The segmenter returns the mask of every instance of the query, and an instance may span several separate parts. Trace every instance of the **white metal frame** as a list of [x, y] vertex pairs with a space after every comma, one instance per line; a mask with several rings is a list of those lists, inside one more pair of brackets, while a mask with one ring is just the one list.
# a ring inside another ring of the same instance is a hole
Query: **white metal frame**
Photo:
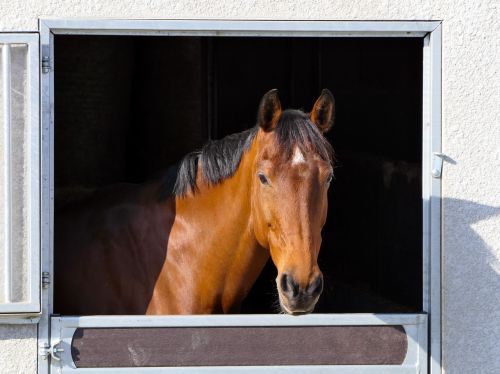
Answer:
[[[87, 19], [77, 20], [41, 19], [40, 24], [40, 49], [42, 58], [53, 64], [54, 34], [103, 35], [138, 35], [161, 36], [183, 35], [208, 36], [251, 36], [274, 37], [278, 36], [357, 37], [424, 37], [423, 86], [423, 187], [423, 311], [429, 315], [428, 325], [424, 315], [364, 315], [360, 314], [340, 315], [319, 314], [299, 317], [268, 315], [255, 317], [242, 315], [228, 316], [193, 316], [185, 318], [179, 316], [161, 317], [129, 317], [125, 316], [101, 317], [54, 317], [52, 331], [53, 337], [60, 336], [67, 343], [68, 333], [78, 326], [96, 327], [125, 326], [177, 326], [182, 321], [190, 326], [224, 325], [235, 323], [240, 326], [285, 325], [291, 323], [301, 325], [315, 324], [323, 325], [358, 324], [362, 321], [367, 324], [403, 324], [408, 334], [414, 324], [419, 332], [423, 323], [429, 334], [429, 362], [419, 362], [419, 372], [441, 373], [441, 182], [440, 175], [431, 176], [432, 164], [440, 170], [441, 132], [441, 21], [268, 21], [210, 20], [139, 20]], [[53, 230], [53, 145], [54, 126], [53, 107], [53, 70], [48, 68], [47, 73], [42, 75], [42, 173], [43, 177], [42, 194], [42, 270], [53, 274], [52, 234]], [[222, 368], [169, 368], [170, 373], [218, 372], [252, 372], [256, 371], [279, 373], [283, 372], [350, 373], [369, 373], [380, 372], [381, 367], [372, 366], [334, 367], [309, 366], [305, 367]], [[50, 344], [49, 322], [52, 311], [52, 286], [42, 291], [42, 319], [39, 325], [39, 345]], [[165, 368], [123, 369], [98, 369], [104, 373], [144, 372], [151, 373], [164, 372]], [[387, 367], [382, 372], [415, 373], [415, 367]], [[48, 360], [39, 360], [39, 373], [46, 372], [49, 365]], [[427, 339], [417, 338], [418, 347], [427, 352]], [[88, 369], [75, 369], [65, 365], [64, 369], [89, 374]], [[420, 322], [408, 323], [409, 317]], [[418, 360], [423, 361], [426, 355], [421, 354]], [[52, 367], [56, 370], [62, 369], [56, 364]]]
[[[4, 283], [6, 299], [4, 303], [0, 303], [0, 322], [17, 323], [36, 322], [37, 318], [32, 316], [40, 313], [40, 166], [39, 146], [40, 142], [39, 99], [39, 35], [34, 33], [19, 33], [11, 34], [1, 33], [0, 38], [2, 52], [3, 99], [1, 104], [4, 108], [3, 121], [4, 142], [0, 147], [7, 161], [2, 167], [6, 184], [4, 199], [7, 203], [5, 210], [5, 222], [4, 265]], [[29, 95], [29, 99], [27, 103], [26, 144], [26, 153], [29, 160], [26, 173], [28, 177], [28, 191], [29, 197], [24, 208], [27, 213], [28, 241], [28, 275], [27, 279], [29, 294], [28, 300], [24, 302], [13, 302], [11, 298], [12, 280], [12, 258], [11, 219], [12, 189], [16, 187], [10, 184], [11, 176], [11, 163], [10, 156], [12, 147], [17, 146], [11, 143], [10, 137], [11, 127], [10, 95], [11, 79], [10, 48], [11, 44], [23, 44], [28, 46], [27, 67], [27, 88]]]
[[441, 304], [442, 300], [441, 289], [441, 266], [442, 262], [441, 243], [442, 211], [441, 202], [441, 177], [442, 161], [441, 146], [442, 142], [441, 131], [441, 107], [442, 103], [441, 88], [441, 70], [442, 66], [441, 55], [442, 29], [441, 24], [424, 37], [423, 86], [423, 132], [422, 177], [423, 211], [423, 308], [429, 315], [429, 374], [441, 373], [441, 358], [442, 354], [441, 335]]
[[77, 328], [98, 328], [135, 327], [217, 327], [240, 326], [252, 327], [271, 326], [355, 326], [378, 325], [403, 325], [408, 339], [408, 348], [406, 356], [402, 365], [338, 365], [332, 366], [322, 365], [308, 366], [242, 367], [229, 366], [221, 367], [190, 367], [180, 368], [176, 367], [162, 368], [99, 368], [97, 372], [110, 374], [129, 373], [240, 373], [254, 372], [275, 373], [285, 372], [290, 373], [371, 373], [423, 373], [416, 370], [426, 366], [427, 316], [411, 314], [405, 315], [386, 315], [364, 314], [346, 315], [324, 314], [312, 314], [298, 318], [287, 315], [232, 315], [196, 316], [159, 316], [154, 318], [146, 316], [115, 316], [111, 319], [104, 319], [98, 316], [80, 317], [53, 317], [51, 326], [52, 334], [61, 338], [56, 343], [60, 350], [58, 354], [61, 361], [53, 362], [53, 372], [64, 374], [69, 373], [96, 373], [97, 369], [85, 369], [76, 367], [71, 357], [71, 345], [74, 333]]

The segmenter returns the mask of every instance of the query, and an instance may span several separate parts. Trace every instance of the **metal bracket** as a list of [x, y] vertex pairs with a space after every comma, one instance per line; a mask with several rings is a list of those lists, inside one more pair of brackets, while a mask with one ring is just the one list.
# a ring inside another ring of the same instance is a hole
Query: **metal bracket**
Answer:
[[51, 66], [50, 57], [48, 56], [43, 56], [42, 59], [42, 73], [46, 74], [50, 72], [52, 68]]
[[433, 165], [431, 173], [434, 178], [441, 178], [442, 174], [443, 162], [443, 160], [445, 156], [443, 153], [438, 152], [434, 152], [433, 155]]
[[57, 342], [51, 346], [47, 343], [40, 343], [39, 346], [39, 354], [45, 361], [49, 356], [53, 359], [60, 362], [61, 358], [56, 355], [61, 352], [65, 352], [63, 348], [59, 348], [59, 346], [61, 342], [59, 341]]

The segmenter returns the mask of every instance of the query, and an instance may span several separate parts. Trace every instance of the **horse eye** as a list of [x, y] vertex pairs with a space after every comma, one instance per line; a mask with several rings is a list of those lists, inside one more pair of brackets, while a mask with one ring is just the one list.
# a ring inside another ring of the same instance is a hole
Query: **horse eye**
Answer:
[[258, 174], [259, 180], [260, 178], [261, 183], [266, 185], [269, 184], [269, 183], [265, 175], [261, 172], [259, 172]]
[[333, 174], [330, 174], [327, 180], [327, 184], [330, 184], [333, 178]]

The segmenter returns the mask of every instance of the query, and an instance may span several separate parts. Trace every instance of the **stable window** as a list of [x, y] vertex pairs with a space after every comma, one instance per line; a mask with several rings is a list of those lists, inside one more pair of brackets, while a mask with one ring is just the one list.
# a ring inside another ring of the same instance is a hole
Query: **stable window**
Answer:
[[[46, 205], [43, 270], [51, 274], [53, 282], [44, 294], [44, 305], [49, 315], [58, 313], [59, 282], [52, 266], [59, 254], [53, 252], [53, 205], [62, 202], [57, 192], [73, 186], [99, 187], [118, 182], [141, 182], [155, 175], [209, 139], [217, 139], [253, 126], [259, 99], [268, 89], [278, 87], [284, 107], [303, 107], [307, 112], [322, 88], [329, 88], [336, 98], [337, 111], [335, 128], [327, 135], [337, 154], [336, 178], [329, 196], [330, 206], [319, 264], [328, 282], [314, 315], [295, 317], [273, 314], [274, 265], [270, 262], [254, 286], [239, 315], [209, 316], [55, 316], [41, 320], [40, 335], [42, 344], [46, 342], [53, 372], [129, 371], [136, 366], [149, 373], [158, 370], [231, 372], [259, 367], [265, 373], [273, 370], [347, 372], [426, 372], [430, 355], [439, 366], [439, 157], [430, 152], [439, 152], [439, 37], [436, 22], [324, 22], [42, 21], [42, 54], [49, 66], [43, 77], [44, 165], [44, 201]], [[280, 342], [295, 338], [305, 342], [305, 352], [279, 348]], [[429, 311], [431, 315], [431, 356], [427, 349]]]
[[[261, 96], [272, 87], [279, 87], [280, 102], [285, 107], [310, 109], [322, 88], [331, 88], [336, 100], [336, 124], [326, 135], [336, 151], [335, 178], [330, 189], [328, 219], [324, 228], [319, 263], [325, 278], [325, 287], [316, 312], [420, 312], [422, 308], [422, 204], [421, 200], [422, 114], [422, 60], [423, 42], [422, 38], [204, 37], [171, 36], [167, 38], [118, 36], [79, 36], [57, 35], [55, 39], [54, 76], [54, 108], [55, 136], [54, 149], [55, 225], [54, 229], [55, 293], [54, 312], [60, 314], [97, 314], [99, 310], [66, 310], [67, 299], [92, 286], [90, 280], [83, 284], [71, 274], [74, 284], [67, 288], [64, 268], [65, 254], [58, 252], [60, 238], [67, 235], [58, 227], [60, 212], [71, 210], [72, 199], [85, 198], [85, 191], [125, 182], [139, 183], [157, 178], [189, 152], [198, 149], [210, 139], [216, 139], [248, 129], [255, 125], [257, 107]], [[243, 304], [242, 313], [272, 313], [276, 312], [275, 287], [276, 269], [271, 260]]]

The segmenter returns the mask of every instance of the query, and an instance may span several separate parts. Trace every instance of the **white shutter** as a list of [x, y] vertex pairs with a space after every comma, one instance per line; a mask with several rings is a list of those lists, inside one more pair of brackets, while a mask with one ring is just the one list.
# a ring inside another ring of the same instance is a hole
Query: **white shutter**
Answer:
[[33, 314], [40, 312], [40, 141], [39, 110], [39, 51], [37, 34], [0, 34], [0, 313], [12, 314], [27, 313]]

